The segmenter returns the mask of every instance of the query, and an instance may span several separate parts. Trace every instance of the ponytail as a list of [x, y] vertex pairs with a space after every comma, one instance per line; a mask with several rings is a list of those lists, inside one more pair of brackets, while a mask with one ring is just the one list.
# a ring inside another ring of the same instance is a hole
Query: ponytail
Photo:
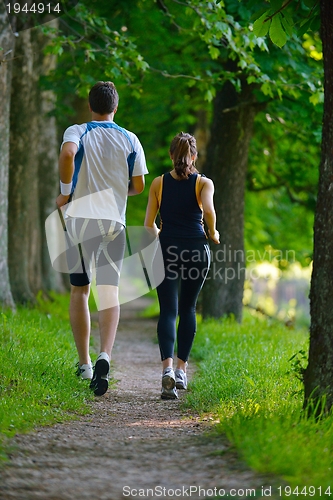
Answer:
[[191, 173], [197, 172], [192, 157], [197, 155], [196, 141], [194, 137], [187, 133], [181, 132], [172, 140], [169, 151], [172, 158], [173, 163], [177, 176], [183, 179], [187, 179]]

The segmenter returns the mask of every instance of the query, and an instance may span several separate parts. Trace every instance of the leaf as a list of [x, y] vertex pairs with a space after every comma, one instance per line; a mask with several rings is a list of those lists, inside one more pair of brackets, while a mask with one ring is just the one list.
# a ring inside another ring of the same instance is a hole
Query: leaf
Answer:
[[310, 27], [311, 31], [316, 32], [316, 31], [318, 32], [320, 31], [321, 23], [320, 15], [319, 14], [317, 15], [313, 14], [312, 16], [312, 20], [311, 25]]
[[282, 25], [284, 29], [289, 36], [292, 36], [294, 31], [293, 28], [293, 23], [292, 18], [284, 14], [282, 14], [281, 19]]
[[274, 97], [273, 94], [272, 90], [271, 85], [269, 82], [265, 82], [261, 87], [261, 91], [262, 91], [264, 95], [269, 95], [270, 97]]
[[209, 102], [211, 102], [213, 99], [215, 95], [215, 89], [209, 89], [211, 90], [207, 90], [205, 94], [204, 99], [208, 101]]
[[220, 54], [220, 50], [217, 48], [213, 46], [210, 46], [209, 49], [209, 53], [212, 59], [214, 60], [218, 58]]
[[247, 83], [250, 84], [256, 82], [257, 82], [257, 77], [256, 77], [252, 75], [247, 78]]
[[266, 11], [261, 17], [254, 22], [253, 27], [253, 33], [258, 37], [262, 37], [266, 36], [268, 32], [270, 27], [271, 21], [266, 21], [269, 15], [270, 11]]
[[278, 10], [282, 7], [283, 0], [272, 0], [270, 1], [271, 7], [271, 9], [275, 11], [274, 12]]
[[321, 91], [317, 91], [317, 92], [311, 95], [309, 99], [309, 100], [313, 105], [317, 105], [317, 104], [325, 102], [324, 101], [324, 93]]
[[318, 0], [303, 0], [304, 5], [309, 8], [311, 8], [316, 4]]
[[310, 28], [312, 21], [312, 19], [311, 18], [304, 21], [302, 22], [299, 29], [297, 31], [297, 36], [300, 37], [304, 35]]
[[269, 30], [269, 34], [271, 39], [274, 44], [281, 48], [286, 43], [287, 39], [287, 37], [281, 23], [281, 16], [282, 15], [278, 14], [273, 17], [271, 25]]
[[262, 15], [268, 12], [267, 9], [267, 7], [261, 9], [260, 10], [255, 12], [250, 18], [250, 21], [253, 22], [260, 18]]

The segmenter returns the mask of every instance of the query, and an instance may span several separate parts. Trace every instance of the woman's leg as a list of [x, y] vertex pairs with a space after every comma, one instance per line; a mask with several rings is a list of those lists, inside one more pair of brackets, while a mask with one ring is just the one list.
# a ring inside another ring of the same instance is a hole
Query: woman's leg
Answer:
[[178, 280], [168, 279], [167, 274], [162, 283], [157, 287], [157, 291], [160, 309], [160, 314], [157, 327], [157, 333], [162, 363], [163, 361], [163, 368], [172, 367], [176, 334], [176, 322], [178, 311]]
[[188, 243], [190, 249], [195, 257], [188, 262], [183, 262], [183, 271], [180, 286], [179, 309], [179, 321], [177, 334], [178, 354], [177, 368], [186, 371], [186, 365], [192, 346], [196, 330], [196, 305], [199, 294], [208, 272], [209, 264], [209, 255], [206, 243], [194, 241]]
[[[160, 309], [160, 314], [157, 327], [157, 333], [161, 357], [163, 364], [163, 369], [172, 367], [173, 361], [175, 340], [176, 338], [176, 323], [178, 312], [178, 295], [179, 273], [177, 251], [177, 247], [174, 242], [167, 239], [160, 238], [160, 242], [163, 255], [165, 277], [161, 284], [157, 288], [157, 292]], [[170, 255], [169, 248], [172, 248], [173, 252]], [[158, 266], [159, 264], [157, 261], [152, 264]]]
[[90, 285], [82, 286], [75, 286], [71, 285], [70, 312], [70, 321], [76, 346], [78, 353], [80, 365], [86, 364], [90, 364], [89, 346], [90, 334], [90, 314], [88, 304], [90, 289]]

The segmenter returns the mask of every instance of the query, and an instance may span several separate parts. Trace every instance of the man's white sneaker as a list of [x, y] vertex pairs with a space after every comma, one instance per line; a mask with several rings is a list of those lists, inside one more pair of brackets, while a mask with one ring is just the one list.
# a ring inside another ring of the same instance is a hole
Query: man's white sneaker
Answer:
[[98, 396], [105, 394], [108, 388], [108, 384], [110, 364], [110, 360], [108, 354], [102, 351], [98, 357], [95, 364], [94, 369], [93, 376], [90, 385], [90, 389], [93, 390], [95, 395]]
[[186, 390], [187, 388], [187, 376], [185, 372], [181, 369], [176, 369], [175, 372], [175, 381], [176, 387], [177, 389]]
[[81, 364], [77, 363], [77, 369], [76, 374], [85, 380], [91, 380], [93, 376], [93, 368], [91, 364], [85, 364], [79, 365]]

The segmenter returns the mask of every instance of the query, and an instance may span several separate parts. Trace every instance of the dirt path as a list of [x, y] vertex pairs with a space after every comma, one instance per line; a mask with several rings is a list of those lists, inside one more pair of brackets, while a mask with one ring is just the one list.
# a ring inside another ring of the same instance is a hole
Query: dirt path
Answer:
[[94, 414], [77, 421], [39, 429], [34, 433], [17, 436], [13, 441], [15, 449], [10, 462], [0, 472], [0, 500], [7, 500], [82, 500], [86, 499], [115, 500], [129, 498], [213, 498], [216, 490], [223, 488], [226, 495], [236, 498], [246, 498], [255, 495], [246, 495], [246, 489], [257, 488], [257, 498], [265, 481], [241, 464], [227, 442], [215, 437], [206, 437], [204, 430], [210, 424], [180, 410], [180, 401], [161, 401], [160, 396], [160, 369], [158, 346], [154, 343], [156, 321], [138, 319], [135, 311], [143, 306], [142, 299], [122, 307], [122, 316], [113, 356], [113, 374], [118, 381], [116, 387], [94, 401]]

